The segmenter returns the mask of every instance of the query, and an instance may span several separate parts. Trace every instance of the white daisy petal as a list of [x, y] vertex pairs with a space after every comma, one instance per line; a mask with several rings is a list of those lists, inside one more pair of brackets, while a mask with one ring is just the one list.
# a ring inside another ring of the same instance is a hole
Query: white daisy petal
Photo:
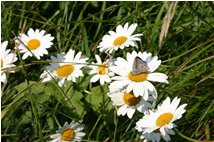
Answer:
[[[171, 102], [169, 97], [167, 97], [163, 102], [162, 104], [158, 105], [158, 106], [157, 110], [149, 111], [149, 113], [143, 113], [145, 114], [143, 117], [143, 118], [136, 122], [136, 129], [140, 132], [142, 133], [142, 137], [146, 138], [148, 140], [155, 141], [157, 140], [160, 141], [160, 139], [158, 140], [159, 135], [160, 136], [166, 141], [170, 141], [170, 136], [168, 135], [174, 135], [175, 133], [172, 129], [176, 127], [176, 126], [173, 122], [178, 119], [180, 119], [180, 116], [185, 112], [180, 112], [179, 111], [180, 115], [177, 115], [179, 110], [178, 109], [182, 108], [183, 110], [183, 106], [186, 106], [186, 104], [182, 105], [179, 108], [178, 106], [178, 102], [180, 102], [180, 99], [176, 97]], [[158, 128], [159, 132], [156, 131]]]
[[128, 29], [128, 35], [131, 36], [131, 35], [135, 30], [137, 26], [137, 24], [132, 24]]
[[105, 35], [104, 37], [105, 39], [105, 36], [109, 38], [110, 41], [111, 39], [111, 37], [116, 37], [116, 33], [113, 31], [109, 31], [110, 37], [109, 35]]
[[[157, 97], [157, 92], [155, 88], [149, 81], [145, 81], [144, 84], [146, 87], [144, 87], [148, 89], [149, 90], [145, 90], [145, 95], [147, 92], [147, 94], [151, 94], [155, 100]], [[144, 100], [146, 100], [149, 98], [147, 97], [148, 98]], [[150, 92], [148, 92], [148, 91], [149, 91]]]
[[109, 76], [111, 75], [107, 76], [109, 75], [104, 75], [104, 78], [107, 83], [111, 82], [111, 78]]
[[2, 83], [6, 83], [7, 82], [6, 73], [1, 73], [1, 81]]
[[24, 60], [28, 57], [32, 57], [32, 52], [38, 60], [44, 55], [47, 55], [48, 53], [47, 48], [51, 48], [49, 47], [54, 43], [50, 42], [55, 38], [50, 36], [49, 35], [51, 34], [45, 35], [44, 36], [45, 31], [43, 29], [40, 33], [38, 29], [37, 29], [34, 31], [31, 27], [27, 33], [27, 35], [23, 34], [23, 33], [19, 35], [19, 37], [22, 42], [18, 41], [20, 40], [15, 41], [19, 44], [18, 48], [22, 54], [23, 53], [25, 54], [22, 57], [23, 61]]
[[[124, 31], [127, 31], [128, 29], [128, 23], [129, 22], [125, 23], [124, 27]], [[133, 31], [134, 33], [135, 28]], [[133, 25], [133, 24], [132, 23], [132, 25]]]
[[[109, 31], [109, 34], [111, 35], [105, 35], [102, 40], [99, 44], [98, 49], [99, 47], [100, 52], [104, 52], [103, 51], [111, 53], [112, 53], [114, 49], [116, 52], [119, 48], [121, 49], [125, 49], [123, 48], [130, 46], [128, 45], [132, 45], [133, 47], [133, 43], [137, 42], [136, 41], [140, 41], [140, 39], [139, 37], [142, 35], [140, 34], [132, 35], [137, 26], [137, 24], [131, 24], [129, 28], [127, 22], [124, 26], [123, 28], [122, 25], [118, 25], [116, 28], [116, 32], [112, 31]], [[137, 38], [139, 39], [138, 40], [134, 39]], [[132, 37], [136, 37], [134, 38]]]
[[154, 90], [154, 86], [148, 81], [144, 81], [143, 83], [145, 87], [146, 85], [146, 87], [149, 91], [153, 91]]
[[98, 64], [102, 64], [101, 58], [97, 55], [95, 55], [96, 60]]
[[[110, 76], [114, 74], [112, 71], [111, 72], [106, 62], [103, 62], [102, 64], [101, 58], [97, 55], [95, 55], [95, 57], [97, 61], [98, 62], [94, 64], [97, 64], [97, 66], [91, 65], [89, 65], [89, 68], [93, 69], [88, 73], [91, 74], [93, 73], [94, 75], [91, 79], [90, 81], [93, 82], [95, 82], [99, 80], [101, 85], [105, 85], [104, 84], [106, 81], [107, 83], [111, 81]], [[105, 60], [107, 61], [109, 65], [112, 64], [110, 60], [109, 62], [109, 59]]]
[[100, 76], [98, 75], [94, 75], [91, 79], [90, 81], [93, 82], [97, 82], [95, 81], [99, 80]]
[[116, 33], [121, 33], [123, 31], [123, 27], [120, 25], [118, 25], [116, 29]]
[[159, 66], [161, 62], [162, 61], [158, 60], [157, 56], [152, 57], [152, 53], [142, 52], [144, 53], [140, 52], [133, 51], [132, 53], [127, 53], [126, 58], [127, 59], [124, 59], [120, 57], [118, 57], [114, 63], [116, 64], [109, 69], [117, 75], [111, 78], [113, 82], [109, 85], [109, 89], [112, 90], [124, 88], [127, 92], [131, 92], [132, 91], [136, 97], [141, 96], [143, 96], [145, 100], [149, 99], [149, 95], [151, 94], [155, 100], [157, 97], [157, 92], [155, 88], [149, 81], [152, 81], [164, 83], [168, 83], [167, 79], [167, 75], [166, 75], [162, 73], [155, 73], [151, 72]]
[[115, 66], [112, 66], [108, 68], [110, 69], [110, 70], [115, 73], [121, 76], [123, 76], [127, 75], [127, 73], [126, 69], [122, 69]]
[[140, 96], [144, 96], [145, 92], [145, 88], [144, 85], [143, 87], [141, 83], [135, 83], [135, 88], [134, 86], [133, 92], [136, 97]]
[[24, 53], [24, 56], [23, 54], [22, 58], [24, 61], [28, 56], [32, 57], [32, 54], [30, 53]]
[[160, 65], [161, 64], [161, 60], [160, 59], [159, 61], [157, 56], [156, 56], [152, 57], [152, 58], [148, 63], [149, 69], [150, 67], [150, 72], [154, 72]]
[[102, 76], [100, 79], [100, 83], [102, 86], [105, 82], [104, 78]]
[[164, 83], [168, 84], [167, 77], [168, 79], [167, 75], [166, 75], [162, 73], [150, 73], [152, 74], [148, 74], [147, 80], [152, 81]]
[[50, 136], [51, 140], [52, 138], [51, 142], [59, 142], [68, 141], [72, 142], [73, 140], [77, 141], [75, 140], [81, 141], [82, 139], [85, 135], [85, 133], [80, 131], [83, 130], [84, 127], [78, 122], [76, 122], [72, 121], [69, 125], [67, 124], [69, 123], [65, 122], [64, 126], [60, 128], [56, 131], [56, 134]]
[[130, 107], [127, 113], [127, 116], [131, 119], [133, 115], [134, 114], [136, 109], [132, 106], [133, 107]]
[[108, 95], [111, 99], [113, 101], [113, 105], [117, 106], [120, 108], [117, 111], [117, 115], [122, 115], [123, 117], [126, 113], [128, 117], [129, 118], [131, 119], [136, 110], [137, 110], [143, 113], [148, 110], [148, 106], [149, 107], [152, 105], [148, 102], [145, 103], [148, 103], [144, 105], [145, 100], [144, 102], [142, 95], [141, 97], [135, 97], [135, 96], [132, 92], [128, 93], [125, 89], [122, 89], [122, 90], [114, 92], [109, 92]]
[[58, 137], [59, 137], [60, 134], [56, 134], [49, 136], [54, 139]]
[[7, 81], [7, 75], [8, 73], [12, 73], [15, 71], [10, 67], [14, 67], [16, 65], [12, 64], [18, 60], [16, 59], [18, 59], [16, 54], [11, 52], [11, 50], [9, 49], [7, 49], [8, 41], [5, 41], [1, 43], [0, 53], [1, 55], [1, 81], [2, 83], [6, 83]]
[[82, 53], [80, 52], [78, 52], [74, 58], [74, 62], [78, 62], [80, 60], [81, 56]]
[[170, 141], [171, 140], [170, 136], [166, 133], [166, 135], [164, 137], [162, 134], [162, 138], [166, 141]]
[[127, 110], [127, 105], [125, 105], [121, 106], [118, 110], [117, 113], [118, 117], [119, 115], [123, 115], [123, 116], [127, 113], [128, 109]]
[[86, 134], [82, 132], [78, 132], [77, 135], [78, 138], [80, 139], [80, 138], [85, 136]]
[[121, 95], [121, 92], [117, 92], [113, 93], [110, 93], [112, 94], [108, 93], [109, 97], [111, 97], [111, 101], [112, 100], [114, 105], [119, 106], [121, 106], [125, 104], [122, 96], [124, 95]]
[[115, 81], [110, 84], [109, 87], [110, 90], [114, 90], [114, 88], [120, 89], [127, 86], [130, 82], [129, 80], [123, 80], [125, 81], [121, 80], [123, 81]]
[[175, 112], [173, 120], [176, 120], [181, 118], [183, 113], [187, 110], [184, 109], [187, 105], [188, 104], [185, 104], [181, 105], [181, 106], [177, 108], [176, 112]]
[[149, 93], [146, 87], [144, 87], [144, 95], [143, 96], [144, 100], [147, 100], [148, 102], [149, 97]]
[[[43, 82], [48, 81], [54, 79], [52, 78], [59, 80], [58, 83], [59, 86], [62, 86], [66, 80], [71, 80], [74, 82], [76, 82], [76, 78], [80, 77], [78, 76], [83, 76], [83, 74], [81, 70], [80, 69], [85, 66], [87, 58], [82, 58], [80, 55], [82, 54], [79, 52], [78, 51], [77, 56], [74, 55], [75, 51], [71, 49], [65, 54], [64, 52], [60, 54], [57, 54], [55, 58], [55, 56], [51, 56], [51, 61], [50, 66], [47, 66], [45, 71], [44, 71], [40, 77], [41, 78], [43, 78]], [[83, 65], [79, 65], [81, 61], [81, 63], [82, 64], [83, 62]], [[76, 64], [71, 64], [75, 62]], [[46, 73], [47, 71], [48, 73], [48, 74]], [[79, 59], [80, 61], [77, 60]], [[45, 77], [44, 75], [45, 73]]]
[[165, 136], [166, 134], [166, 130], [165, 132], [164, 127], [160, 127], [160, 129], [159, 129], [162, 135]]
[[[126, 91], [129, 92], [131, 92], [135, 86], [137, 84], [133, 82], [130, 82], [130, 84], [128, 84]], [[137, 96], [136, 97], [140, 96], [136, 94]], [[134, 94], [135, 94], [135, 93], [134, 92]]]
[[168, 128], [167, 133], [171, 135], [175, 135], [175, 132], [173, 130], [169, 129]]

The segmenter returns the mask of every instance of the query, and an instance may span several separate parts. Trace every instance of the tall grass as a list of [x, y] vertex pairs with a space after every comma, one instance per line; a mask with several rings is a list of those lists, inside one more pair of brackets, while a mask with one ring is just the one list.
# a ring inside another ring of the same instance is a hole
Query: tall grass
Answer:
[[168, 96], [172, 98], [176, 96], [180, 97], [183, 103], [187, 103], [187, 111], [182, 119], [178, 120], [178, 133], [172, 137], [172, 141], [209, 141], [214, 140], [214, 48], [214, 2], [177, 2], [179, 3], [165, 2], [100, 2], [93, 1], [89, 2], [36, 2], [27, 2], [23, 1], [11, 2], [1, 1], [1, 41], [8, 40], [10, 49], [15, 47], [14, 38], [22, 32], [26, 33], [29, 28], [37, 29], [44, 29], [48, 33], [55, 37], [53, 46], [48, 50], [49, 54], [43, 57], [42, 61], [38, 61], [34, 58], [30, 58], [26, 60], [19, 59], [16, 63], [16, 73], [8, 75], [8, 84], [1, 84], [1, 125], [2, 141], [7, 142], [14, 141], [32, 141], [37, 142], [50, 140], [50, 135], [55, 133], [59, 126], [74, 119], [78, 120], [82, 119], [85, 126], [86, 135], [84, 141], [120, 141], [129, 142], [140, 141], [140, 134], [134, 129], [136, 121], [140, 118], [140, 114], [132, 119], [125, 117], [117, 117], [116, 111], [107, 95], [108, 89], [107, 85], [101, 86], [97, 83], [90, 83], [91, 76], [87, 75], [78, 79], [77, 83], [67, 82], [66, 87], [59, 87], [54, 81], [46, 83], [42, 83], [39, 77], [47, 63], [44, 61], [57, 53], [66, 52], [71, 48], [77, 51], [82, 51], [84, 55], [90, 58], [90, 61], [94, 61], [94, 55], [97, 54], [106, 59], [106, 55], [98, 51], [97, 47], [103, 36], [110, 30], [114, 30], [118, 24], [125, 24], [126, 22], [139, 24], [136, 33], [143, 32], [139, 48], [127, 48], [119, 52], [115, 52], [114, 56], [120, 56], [125, 57], [126, 53], [134, 50], [139, 51], [147, 51], [157, 55], [163, 62], [161, 66], [158, 70], [165, 73], [169, 76], [169, 85], [155, 84], [159, 95], [157, 103], [160, 102]]

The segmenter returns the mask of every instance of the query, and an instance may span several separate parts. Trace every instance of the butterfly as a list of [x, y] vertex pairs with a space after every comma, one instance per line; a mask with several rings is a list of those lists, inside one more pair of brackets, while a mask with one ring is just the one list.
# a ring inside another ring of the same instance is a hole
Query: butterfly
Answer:
[[148, 72], [149, 67], [148, 66], [146, 62], [141, 59], [141, 58], [137, 56], [138, 57], [135, 57], [132, 67], [132, 74], [137, 75], [141, 73], [146, 72], [144, 73]]

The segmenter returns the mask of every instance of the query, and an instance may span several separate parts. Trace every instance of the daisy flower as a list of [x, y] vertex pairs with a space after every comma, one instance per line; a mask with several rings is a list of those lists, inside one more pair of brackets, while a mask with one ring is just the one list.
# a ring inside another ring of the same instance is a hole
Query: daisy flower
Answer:
[[105, 35], [102, 40], [99, 44], [98, 48], [99, 48], [100, 52], [104, 52], [103, 51], [107, 52], [112, 53], [113, 50], [123, 49], [126, 47], [130, 46], [137, 47], [137, 42], [135, 41], [140, 41], [140, 39], [139, 37], [143, 35], [141, 34], [136, 34], [132, 35], [135, 30], [137, 26], [137, 24], [131, 24], [129, 28], [128, 25], [128, 23], [126, 23], [123, 28], [121, 25], [117, 26], [116, 31], [117, 32], [111, 31], [109, 31], [109, 34], [111, 35]]
[[29, 35], [21, 34], [19, 36], [20, 41], [21, 39], [21, 43], [19, 40], [15, 41], [20, 45], [18, 45], [18, 49], [20, 49], [20, 52], [23, 53], [24, 53], [22, 57], [23, 60], [27, 58], [28, 56], [32, 57], [30, 56], [36, 55], [34, 56], [38, 59], [44, 55], [48, 54], [47, 48], [50, 48], [53, 43], [51, 41], [55, 38], [50, 35], [52, 34], [46, 34], [45, 36], [45, 31], [43, 30], [39, 31], [37, 28], [35, 31], [31, 28], [30, 28], [27, 34]]
[[[108, 95], [111, 99], [113, 101], [113, 105], [117, 106], [120, 108], [117, 110], [117, 114], [118, 116], [121, 115], [123, 116], [127, 114], [128, 118], [130, 118], [131, 119], [136, 110], [137, 110], [142, 113], [143, 113], [149, 109], [147, 108], [151, 108], [152, 107], [150, 103], [144, 100], [142, 96], [140, 96], [136, 97], [132, 92], [128, 93], [124, 91], [126, 90], [120, 90], [122, 91], [110, 92], [109, 91]], [[149, 100], [150, 101], [154, 101], [154, 100], [151, 96]]]
[[[16, 66], [13, 63], [18, 59], [15, 53], [10, 53], [11, 51], [10, 49], [6, 49], [7, 45], [8, 45], [8, 41], [4, 41], [6, 42], [1, 43], [1, 50], [0, 48], [1, 56], [1, 82], [5, 83], [7, 82], [6, 78], [6, 74], [5, 72], [14, 72], [9, 68]], [[5, 70], [3, 73], [2, 69], [4, 70], [5, 68]]]
[[173, 135], [174, 133], [175, 132], [171, 129], [177, 126], [173, 123], [173, 122], [181, 118], [183, 113], [187, 110], [183, 109], [185, 108], [187, 104], [184, 104], [178, 107], [180, 100], [178, 97], [175, 97], [171, 102], [169, 97], [167, 97], [166, 100], [164, 100], [162, 104], [158, 106], [157, 110], [153, 111], [149, 111], [149, 113], [145, 114], [145, 116], [136, 123], [136, 129], [141, 132], [142, 132], [142, 139], [143, 137], [145, 138], [154, 141], [160, 141], [160, 137], [162, 137], [165, 141], [169, 141], [170, 139], [169, 135]]
[[[157, 98], [157, 92], [155, 88], [149, 81], [153, 81], [157, 82], [168, 83], [167, 79], [167, 75], [166, 75], [162, 73], [154, 72], [160, 65], [161, 64], [161, 60], [160, 59], [159, 61], [157, 56], [152, 57], [152, 53], [142, 52], [144, 53], [132, 51], [134, 52], [130, 53], [127, 53], [127, 60], [124, 59], [120, 57], [119, 56], [115, 62], [114, 61], [115, 66], [111, 66], [109, 69], [118, 75], [111, 78], [114, 80], [109, 86], [110, 89], [116, 88], [120, 89], [121, 88], [126, 88], [126, 92], [128, 93], [132, 91], [136, 97], [141, 96], [143, 96], [144, 100], [148, 100], [149, 93], [150, 94], [152, 94], [154, 98]], [[137, 66], [145, 68], [146, 66], [146, 71], [135, 74], [132, 72], [137, 69], [133, 69], [134, 66]], [[142, 60], [139, 62], [146, 64], [141, 66], [137, 64], [139, 63], [134, 62], [137, 57], [139, 59], [137, 60]]]
[[73, 121], [69, 124], [69, 126], [67, 122], [65, 122], [64, 126], [60, 128], [60, 129], [56, 131], [56, 134], [50, 136], [51, 140], [52, 138], [51, 142], [72, 142], [81, 141], [82, 139], [85, 135], [85, 133], [83, 132], [81, 132], [84, 128], [80, 123]]
[[165, 141], [170, 141], [171, 139], [169, 135], [175, 135], [175, 132], [173, 130], [169, 129], [165, 128], [167, 129], [165, 129], [166, 133], [163, 137], [160, 132], [157, 131], [148, 133], [146, 132], [144, 132], [143, 133], [144, 129], [140, 127], [136, 127], [136, 129], [140, 132], [143, 132], [142, 134], [142, 135], [139, 137], [145, 141], [142, 142], [146, 142], [150, 141], [155, 142], [159, 142], [161, 139], [162, 136]]
[[83, 76], [81, 69], [82, 68], [86, 65], [86, 61], [88, 58], [81, 57], [82, 52], [78, 52], [75, 56], [75, 51], [71, 49], [66, 53], [68, 54], [63, 53], [59, 54], [58, 53], [56, 57], [52, 56], [51, 57], [51, 61], [50, 66], [45, 67], [45, 71], [41, 74], [40, 78], [43, 78], [43, 82], [49, 81], [55, 78], [59, 80], [58, 85], [61, 86], [64, 84], [65, 80], [76, 82], [76, 78], [80, 76]]
[[91, 79], [90, 81], [93, 82], [95, 82], [99, 80], [101, 85], [102, 85], [106, 82], [109, 83], [107, 82], [111, 82], [110, 76], [112, 76], [115, 74], [112, 72], [110, 72], [109, 68], [108, 70], [108, 66], [110, 66], [113, 62], [109, 59], [110, 60], [106, 60], [106, 62], [102, 62], [101, 58], [97, 55], [95, 55], [95, 56], [97, 63], [92, 62], [93, 65], [90, 65], [89, 68], [93, 69], [88, 73], [91, 74], [95, 74]]

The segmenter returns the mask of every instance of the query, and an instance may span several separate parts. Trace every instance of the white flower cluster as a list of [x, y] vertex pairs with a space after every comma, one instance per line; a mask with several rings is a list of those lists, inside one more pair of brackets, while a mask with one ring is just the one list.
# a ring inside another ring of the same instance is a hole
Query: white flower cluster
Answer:
[[[141, 134], [141, 138], [145, 141], [150, 140], [160, 142], [161, 137], [166, 141], [170, 141], [170, 135], [174, 135], [175, 133], [172, 129], [176, 127], [174, 121], [181, 118], [183, 113], [186, 111], [185, 108], [186, 104], [179, 106], [180, 99], [176, 97], [171, 101], [168, 96], [163, 102], [164, 103], [158, 105], [156, 109], [152, 107], [151, 103], [157, 100], [158, 94], [156, 89], [151, 82], [156, 82], [168, 84], [167, 75], [156, 71], [161, 64], [161, 60], [159, 60], [157, 56], [152, 56], [152, 54], [148, 52], [138, 52], [134, 51], [126, 53], [126, 58], [118, 57], [115, 60], [112, 55], [110, 58], [103, 61], [99, 55], [95, 55], [96, 62], [89, 63], [87, 62], [88, 58], [83, 56], [81, 51], [76, 53], [72, 48], [67, 53], [63, 52], [50, 57], [49, 65], [45, 67], [44, 71], [40, 76], [43, 83], [54, 79], [58, 81], [58, 86], [64, 86], [66, 81], [76, 82], [77, 78], [84, 75], [82, 70], [85, 66], [91, 70], [87, 73], [93, 77], [89, 80], [92, 83], [99, 81], [101, 85], [109, 82], [109, 91], [107, 95], [110, 97], [113, 103], [117, 108], [117, 115], [127, 116], [131, 119], [135, 115], [136, 110], [140, 112], [144, 115], [136, 124], [136, 128]], [[124, 26], [118, 25], [115, 32], [109, 30], [109, 34], [104, 36], [98, 47], [99, 51], [111, 54], [120, 49], [134, 47], [138, 47], [137, 42], [141, 41], [142, 34], [133, 34], [138, 24], [132, 24], [129, 26], [127, 22]], [[47, 49], [53, 45], [52, 40], [55, 38], [48, 34], [45, 35], [45, 31], [36, 29], [37, 30], [30, 29], [27, 35], [21, 33], [17, 38], [16, 42], [21, 53], [23, 53], [22, 59], [24, 60], [28, 57], [35, 56], [39, 61], [42, 56], [49, 54], [48, 53]], [[72, 121], [70, 125], [66, 122], [63, 127], [58, 130], [56, 134], [52, 135], [51, 134], [52, 142], [72, 141], [80, 141], [85, 134], [82, 131], [83, 127], [80, 123]], [[6, 73], [12, 72], [11, 68], [15, 66], [13, 63], [18, 59], [15, 53], [10, 53], [10, 49], [6, 49], [8, 42], [3, 42], [1, 46], [1, 67], [4, 71], [1, 71], [1, 82], [6, 83]]]
[[[174, 135], [176, 133], [171, 129], [175, 127], [174, 121], [181, 118], [183, 113], [186, 111], [185, 108], [186, 104], [179, 106], [180, 99], [176, 97], [170, 103], [170, 98], [168, 97], [162, 102], [164, 103], [158, 105], [156, 109], [152, 108], [151, 102], [156, 101], [158, 96], [157, 91], [153, 84], [150, 82], [158, 82], [168, 84], [167, 78], [168, 79], [167, 75], [163, 73], [155, 72], [161, 63], [157, 56], [152, 56], [152, 54], [147, 52], [140, 52], [132, 51], [131, 53], [127, 53], [126, 59], [119, 57], [108, 67], [109, 71], [114, 73], [115, 75], [111, 77], [112, 81], [109, 86], [109, 91], [108, 95], [111, 99], [114, 105], [118, 107], [117, 111], [117, 115], [127, 115], [130, 120], [133, 116], [136, 110], [144, 114], [143, 118], [136, 122], [136, 128], [141, 134], [141, 138], [145, 141], [159, 142], [161, 140], [161, 136], [165, 141], [170, 141], [170, 135]], [[138, 34], [132, 35], [136, 28], [138, 24], [132, 24], [129, 28], [127, 22], [123, 28], [120, 24], [116, 29], [117, 32], [109, 31], [109, 35], [105, 35], [102, 40], [98, 47], [102, 53], [102, 51], [111, 53], [119, 49], [123, 49], [130, 46], [137, 47], [137, 41], [140, 41], [140, 36], [143, 34]]]

